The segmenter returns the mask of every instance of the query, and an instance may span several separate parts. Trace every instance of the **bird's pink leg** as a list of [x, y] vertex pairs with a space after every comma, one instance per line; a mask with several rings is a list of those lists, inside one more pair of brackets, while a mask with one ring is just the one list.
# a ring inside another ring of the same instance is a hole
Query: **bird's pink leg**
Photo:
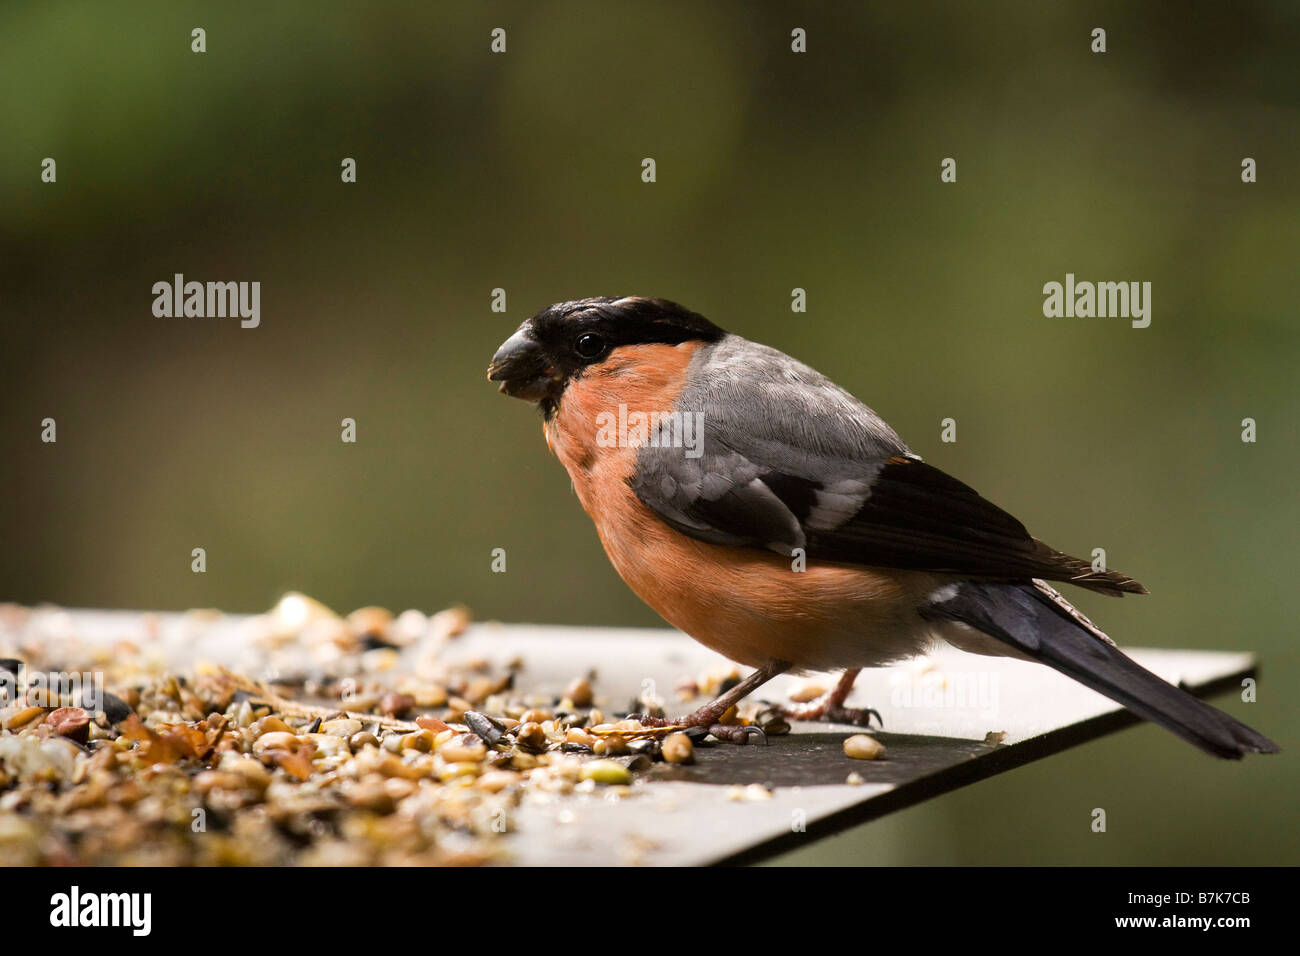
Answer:
[[851, 724], [868, 727], [873, 716], [878, 723], [883, 723], [879, 713], [872, 708], [848, 708], [843, 706], [861, 669], [855, 668], [844, 672], [834, 689], [807, 703], [779, 708], [786, 719]]

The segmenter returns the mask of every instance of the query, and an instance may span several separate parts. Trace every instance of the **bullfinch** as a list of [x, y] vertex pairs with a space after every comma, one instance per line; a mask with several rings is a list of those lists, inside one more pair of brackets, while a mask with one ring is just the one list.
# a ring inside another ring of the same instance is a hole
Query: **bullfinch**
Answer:
[[844, 706], [858, 671], [919, 655], [940, 641], [977, 654], [1023, 658], [1049, 665], [1220, 758], [1280, 750], [1273, 741], [1136, 664], [1048, 582], [1063, 582], [1108, 595], [1147, 592], [1136, 580], [1113, 569], [1099, 570], [1032, 537], [1018, 520], [912, 452], [884, 420], [822, 374], [779, 351], [729, 333], [702, 316], [665, 299], [600, 297], [555, 304], [524, 322], [495, 353], [487, 373], [503, 393], [539, 405], [547, 444], [566, 469], [611, 561], [623, 580], [666, 621], [726, 657], [755, 670], [720, 697], [672, 724], [707, 728], [719, 738], [743, 743], [755, 728], [718, 722], [729, 708], [764, 682], [783, 672], [844, 671], [835, 688], [813, 703], [786, 710], [790, 717], [863, 724], [875, 713]]

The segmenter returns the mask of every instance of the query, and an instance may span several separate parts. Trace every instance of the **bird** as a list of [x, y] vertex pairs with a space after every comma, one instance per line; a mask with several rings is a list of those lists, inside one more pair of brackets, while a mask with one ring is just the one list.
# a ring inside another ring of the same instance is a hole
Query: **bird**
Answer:
[[525, 320], [492, 357], [487, 374], [503, 394], [537, 405], [547, 445], [565, 468], [615, 570], [637, 595], [672, 626], [753, 672], [713, 700], [678, 720], [656, 719], [659, 726], [702, 727], [723, 741], [743, 743], [762, 733], [751, 725], [721, 722], [728, 709], [780, 673], [843, 672], [833, 688], [812, 702], [782, 709], [791, 718], [868, 725], [877, 711], [845, 706], [859, 671], [910, 659], [944, 643], [975, 654], [1033, 660], [1061, 672], [1219, 758], [1279, 751], [1277, 743], [1140, 666], [1055, 588], [1063, 583], [1110, 596], [1148, 593], [1136, 579], [1056, 550], [1031, 535], [1019, 520], [911, 451], [884, 419], [821, 373], [776, 349], [746, 339], [665, 298], [603, 296], [556, 303]]

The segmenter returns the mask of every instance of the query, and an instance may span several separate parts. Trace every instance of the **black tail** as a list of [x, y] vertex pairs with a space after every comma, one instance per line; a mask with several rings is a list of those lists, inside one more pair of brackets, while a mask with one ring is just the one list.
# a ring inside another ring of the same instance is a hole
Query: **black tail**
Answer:
[[1236, 719], [1172, 685], [1134, 662], [1110, 643], [1090, 632], [1049, 596], [1032, 585], [1015, 585], [963, 582], [952, 599], [926, 607], [924, 616], [962, 622], [1002, 641], [1120, 703], [1143, 718], [1159, 724], [1215, 756], [1238, 759], [1247, 753], [1272, 753], [1281, 750], [1277, 744]]

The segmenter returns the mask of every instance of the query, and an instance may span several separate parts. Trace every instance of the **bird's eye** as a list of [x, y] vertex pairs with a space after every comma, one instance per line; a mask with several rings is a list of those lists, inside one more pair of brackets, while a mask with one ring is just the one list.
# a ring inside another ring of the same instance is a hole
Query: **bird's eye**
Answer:
[[575, 350], [581, 357], [589, 359], [597, 356], [605, 349], [605, 343], [602, 337], [595, 333], [588, 332], [581, 335], [576, 339], [574, 346]]

